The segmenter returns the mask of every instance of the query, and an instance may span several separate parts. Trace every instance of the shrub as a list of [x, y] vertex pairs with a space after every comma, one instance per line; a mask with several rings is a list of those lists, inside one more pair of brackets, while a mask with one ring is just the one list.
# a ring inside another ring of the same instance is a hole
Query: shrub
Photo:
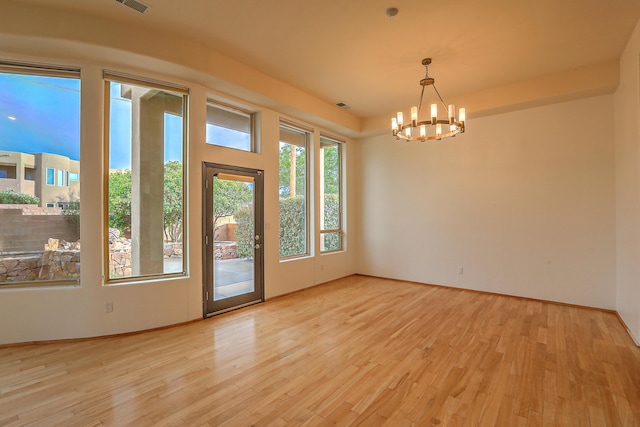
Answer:
[[8, 189], [0, 192], [0, 204], [39, 204], [39, 198], [31, 195], [22, 193], [16, 192], [10, 189]]
[[253, 258], [254, 252], [254, 216], [253, 209], [250, 205], [249, 207], [240, 208], [233, 215], [235, 219], [237, 226], [235, 233], [237, 240], [237, 255], [241, 258]]
[[[340, 213], [339, 208], [339, 194], [324, 194], [324, 212], [325, 218], [324, 229], [339, 229], [339, 224]], [[329, 234], [323, 234], [321, 238], [324, 239], [324, 250], [327, 251], [337, 250], [341, 249], [341, 233], [331, 233]]]
[[284, 257], [301, 254], [305, 252], [305, 209], [304, 196], [296, 196], [294, 197], [280, 198], [279, 202], [280, 208], [280, 256]]

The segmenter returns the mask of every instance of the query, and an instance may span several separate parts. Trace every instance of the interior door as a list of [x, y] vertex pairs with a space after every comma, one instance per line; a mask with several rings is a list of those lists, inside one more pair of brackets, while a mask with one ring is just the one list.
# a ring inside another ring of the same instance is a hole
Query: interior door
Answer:
[[204, 239], [204, 285], [203, 294], [204, 318], [209, 316], [263, 301], [263, 172], [259, 170], [205, 163], [203, 173], [205, 234]]

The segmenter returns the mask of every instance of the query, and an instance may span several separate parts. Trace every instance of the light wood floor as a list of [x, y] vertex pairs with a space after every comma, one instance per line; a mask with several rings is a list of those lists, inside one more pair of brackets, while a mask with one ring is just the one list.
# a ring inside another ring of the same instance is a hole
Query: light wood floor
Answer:
[[486, 426], [640, 426], [640, 349], [635, 346], [614, 313], [529, 300], [359, 276], [354, 276], [201, 322], [142, 334], [74, 342], [0, 348], [0, 425], [87, 426], [110, 425], [262, 426], [308, 425], [429, 426], [479, 425]]

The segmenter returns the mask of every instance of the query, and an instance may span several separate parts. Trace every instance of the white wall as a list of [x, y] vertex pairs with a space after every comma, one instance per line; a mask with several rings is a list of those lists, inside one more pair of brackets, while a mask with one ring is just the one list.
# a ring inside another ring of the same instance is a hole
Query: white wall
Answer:
[[[348, 163], [344, 189], [347, 195], [346, 251], [320, 255], [318, 239], [314, 239], [313, 256], [304, 259], [285, 262], [279, 261], [278, 162], [279, 121], [282, 116], [311, 128], [315, 131], [314, 158], [318, 159], [320, 131], [339, 136], [335, 129], [328, 130], [315, 123], [287, 115], [283, 111], [298, 111], [301, 105], [311, 105], [311, 111], [303, 115], [308, 118], [325, 108], [324, 101], [310, 102], [310, 95], [289, 91], [287, 104], [280, 100], [268, 101], [270, 108], [229, 95], [207, 85], [218, 81], [218, 73], [228, 73], [223, 60], [219, 68], [211, 67], [204, 78], [200, 72], [132, 52], [123, 42], [121, 51], [114, 50], [112, 37], [104, 40], [110, 44], [107, 51], [97, 39], [101, 33], [92, 31], [88, 23], [84, 29], [95, 44], [84, 44], [81, 39], [65, 40], [56, 37], [57, 24], [44, 22], [37, 30], [39, 38], [7, 33], [12, 16], [0, 15], [0, 37], [0, 58], [18, 61], [78, 65], [82, 68], [81, 155], [81, 238], [82, 242], [80, 287], [0, 289], [0, 344], [97, 336], [149, 329], [202, 318], [202, 161], [261, 169], [265, 171], [265, 267], [265, 297], [270, 298], [354, 273], [355, 237], [355, 192], [349, 189], [354, 180], [352, 151], [356, 143], [346, 140], [345, 155]], [[115, 70], [190, 87], [190, 104], [188, 172], [188, 277], [121, 285], [103, 286], [102, 193], [103, 167], [103, 69]], [[209, 96], [243, 105], [259, 114], [261, 154], [241, 152], [205, 144], [206, 101]], [[155, 40], [148, 40], [146, 46], [137, 44], [136, 49], [148, 50], [149, 55], [162, 51]], [[326, 104], [327, 113], [317, 120], [323, 124], [336, 113], [334, 105]], [[311, 181], [313, 199], [317, 207], [318, 183], [315, 176]], [[105, 302], [113, 302], [113, 313], [104, 313]], [[182, 52], [177, 51], [164, 56], [180, 56]], [[200, 50], [199, 55], [217, 54]], [[32, 25], [29, 20], [21, 29]], [[269, 80], [267, 76], [253, 77]]]
[[629, 329], [636, 342], [640, 345], [640, 122], [640, 108], [639, 104], [640, 94], [640, 21], [634, 31], [621, 58], [620, 65], [620, 84], [615, 94], [615, 160], [616, 170], [617, 262], [616, 266], [617, 282], [617, 309]]
[[[365, 139], [359, 144], [361, 193], [358, 202], [360, 212], [358, 272], [371, 275], [396, 278], [611, 309], [615, 309], [615, 206], [613, 124], [613, 97], [608, 95], [470, 120], [465, 134], [441, 142], [411, 143], [398, 142], [389, 135]], [[463, 275], [457, 274], [457, 266], [463, 266]]]

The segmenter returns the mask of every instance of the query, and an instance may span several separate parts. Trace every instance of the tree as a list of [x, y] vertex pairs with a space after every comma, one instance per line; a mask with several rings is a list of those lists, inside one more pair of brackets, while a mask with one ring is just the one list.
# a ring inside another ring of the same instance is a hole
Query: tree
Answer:
[[295, 146], [295, 175], [296, 195], [304, 193], [306, 182], [306, 151], [304, 147], [300, 147], [285, 143], [280, 143], [279, 158], [279, 163], [280, 167], [279, 172], [279, 191], [280, 197], [287, 197], [291, 195], [291, 149]]
[[164, 215], [164, 226], [165, 240], [176, 242], [182, 241], [183, 201], [183, 167], [181, 162], [177, 161], [170, 161], [164, 165], [164, 203], [163, 207]]
[[339, 194], [339, 166], [340, 168], [339, 159], [339, 146], [337, 145], [325, 146], [322, 150], [324, 158], [324, 190], [325, 194]]
[[118, 170], [109, 174], [109, 192], [108, 196], [109, 212], [109, 227], [119, 229], [122, 233], [131, 229], [131, 191], [132, 179], [130, 170]]
[[[183, 201], [183, 164], [178, 161], [170, 161], [164, 165], [164, 175], [163, 212], [165, 241], [182, 241]], [[114, 171], [109, 176], [109, 227], [119, 229], [122, 233], [130, 231], [131, 226], [131, 211], [132, 177], [131, 171], [127, 169]]]

